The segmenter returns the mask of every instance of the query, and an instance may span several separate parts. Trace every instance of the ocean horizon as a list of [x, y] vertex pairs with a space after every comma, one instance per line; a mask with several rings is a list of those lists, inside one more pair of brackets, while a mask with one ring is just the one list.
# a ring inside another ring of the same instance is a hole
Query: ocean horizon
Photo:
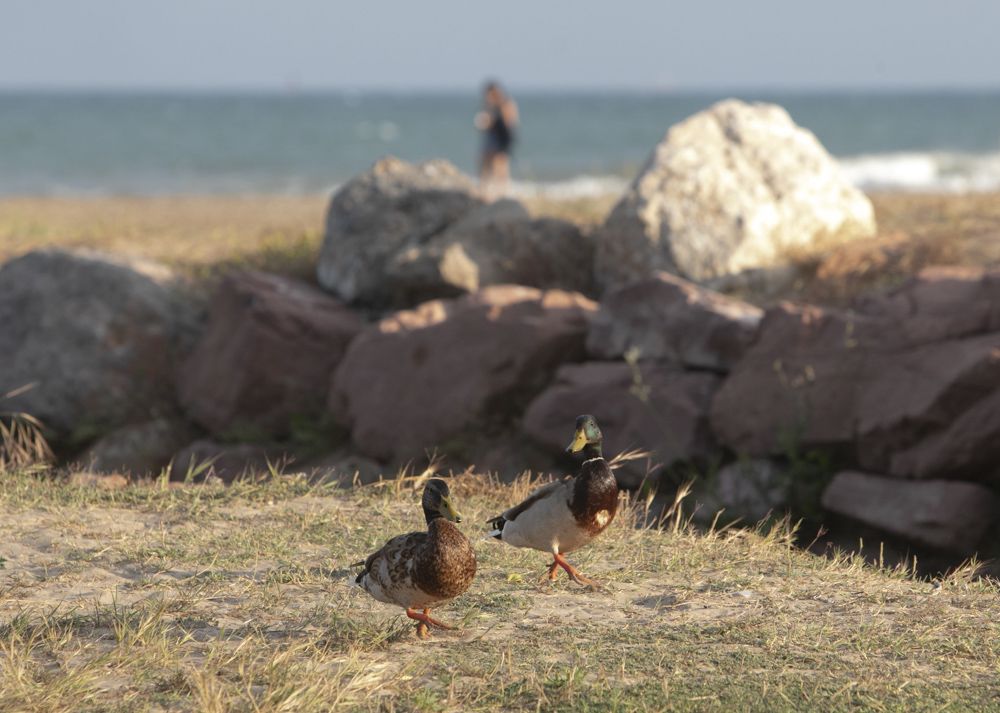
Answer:
[[[0, 196], [75, 196], [272, 193], [309, 194], [330, 191], [387, 154], [413, 161], [443, 158], [474, 174], [480, 140], [471, 122], [480, 100], [476, 92], [440, 91], [270, 91], [0, 90]], [[774, 102], [786, 108], [797, 123], [812, 131], [841, 164], [849, 179], [864, 190], [965, 192], [1000, 190], [1000, 90], [862, 90], [830, 91], [736, 91], [674, 92], [561, 90], [514, 92], [522, 117], [513, 163], [514, 193], [569, 198], [621, 192], [671, 125], [725, 97]]]

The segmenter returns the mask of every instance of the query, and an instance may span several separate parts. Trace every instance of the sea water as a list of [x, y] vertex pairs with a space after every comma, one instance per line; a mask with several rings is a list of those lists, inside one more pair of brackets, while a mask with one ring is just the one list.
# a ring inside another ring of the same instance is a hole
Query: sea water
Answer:
[[[0, 195], [136, 195], [267, 192], [306, 193], [331, 190], [387, 153], [412, 161], [443, 157], [474, 174], [480, 140], [471, 121], [479, 106], [475, 93], [48, 93], [0, 92]], [[864, 189], [947, 191], [1000, 189], [1000, 91], [996, 92], [894, 92], [665, 94], [552, 92], [515, 93], [522, 119], [514, 154], [515, 191], [569, 197], [621, 191], [671, 125], [728, 96], [780, 103], [839, 159], [848, 177]]]

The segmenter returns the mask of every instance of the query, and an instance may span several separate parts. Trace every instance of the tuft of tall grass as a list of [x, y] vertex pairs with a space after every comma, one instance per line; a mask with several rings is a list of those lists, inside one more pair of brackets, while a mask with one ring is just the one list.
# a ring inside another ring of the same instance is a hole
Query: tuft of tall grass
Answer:
[[39, 420], [29, 414], [16, 412], [0, 412], [0, 471], [50, 464], [53, 460], [54, 455], [44, 435], [44, 426]]

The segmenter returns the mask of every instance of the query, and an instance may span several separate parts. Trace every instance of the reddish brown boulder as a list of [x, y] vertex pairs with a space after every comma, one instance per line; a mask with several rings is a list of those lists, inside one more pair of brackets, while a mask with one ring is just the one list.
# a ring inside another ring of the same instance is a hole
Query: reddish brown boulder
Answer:
[[697, 368], [728, 370], [740, 359], [751, 343], [763, 313], [761, 309], [739, 300], [727, 297], [670, 274], [661, 272], [651, 277], [612, 292], [603, 301], [588, 336], [588, 351], [591, 356], [601, 359], [621, 358], [630, 350], [636, 350], [640, 359], [665, 360]]
[[905, 474], [919, 478], [930, 477], [936, 474], [951, 474], [972, 479], [978, 477], [1000, 483], [1000, 461], [996, 444], [1000, 444], [1000, 389], [996, 389], [988, 396], [981, 399], [945, 426], [911, 446], [894, 451], [889, 456], [889, 471], [895, 474]]
[[959, 478], [986, 476], [997, 471], [1000, 460], [1000, 441], [995, 437], [1000, 424], [1000, 401], [996, 397], [1000, 391], [1000, 331], [985, 335], [931, 344], [882, 358], [870, 365], [859, 388], [856, 425], [859, 461], [863, 467], [900, 476]]
[[781, 451], [786, 439], [805, 447], [836, 446], [852, 450], [863, 467], [896, 475], [932, 478], [991, 477], [1000, 461], [1000, 440], [997, 436], [1000, 413], [1000, 335], [998, 317], [997, 273], [928, 271], [895, 292], [866, 302], [855, 312], [782, 304], [766, 313], [755, 343], [718, 392], [712, 407], [712, 424], [718, 439], [738, 452], [759, 455]]
[[964, 267], [937, 267], [925, 269], [897, 290], [864, 300], [858, 307], [863, 313], [893, 321], [898, 324], [906, 343], [919, 344], [992, 332], [1000, 331], [1000, 269], [986, 270]]
[[[523, 429], [527, 435], [555, 453], [561, 453], [571, 440], [574, 421], [581, 414], [588, 413], [596, 416], [604, 435], [605, 454], [609, 456], [633, 448], [654, 451], [653, 462], [669, 466], [681, 461], [703, 460], [715, 452], [707, 417], [712, 395], [719, 382], [718, 377], [706, 372], [687, 372], [665, 365], [643, 364], [635, 372], [625, 363], [589, 362], [560, 367], [553, 384], [532, 402], [524, 416]], [[635, 462], [618, 471], [620, 483], [628, 487], [636, 487], [645, 473], [645, 463]]]
[[763, 320], [755, 343], [725, 381], [713, 401], [711, 416], [713, 429], [721, 442], [741, 454], [764, 455], [781, 451], [788, 437], [807, 447], [848, 444], [854, 440], [859, 392], [867, 386], [860, 383], [870, 370], [870, 356], [882, 350], [882, 323], [849, 313], [784, 303], [769, 310]]
[[288, 278], [256, 272], [245, 272], [227, 278], [214, 298], [207, 327], [194, 351], [182, 366], [179, 375], [179, 399], [191, 418], [216, 434], [285, 435], [293, 417], [322, 412], [330, 377], [353, 338], [363, 329], [361, 319], [335, 299], [311, 286]]
[[583, 358], [588, 319], [597, 306], [577, 293], [512, 286], [495, 286], [455, 300], [437, 300], [394, 314], [362, 333], [352, 344], [335, 375], [328, 405], [335, 417], [351, 429], [353, 443], [366, 455], [383, 460], [405, 460], [418, 457], [490, 416], [507, 416], [545, 385], [558, 364]]
[[897, 479], [846, 470], [836, 475], [822, 495], [822, 505], [826, 509], [849, 517], [915, 543], [965, 554], [972, 553], [994, 521], [998, 511], [996, 498], [989, 489], [974, 483], [938, 480], [918, 481]]

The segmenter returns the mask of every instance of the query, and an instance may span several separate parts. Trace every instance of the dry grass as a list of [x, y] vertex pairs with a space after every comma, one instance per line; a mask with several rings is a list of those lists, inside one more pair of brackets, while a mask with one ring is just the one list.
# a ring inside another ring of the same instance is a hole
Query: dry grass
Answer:
[[44, 435], [44, 426], [39, 420], [29, 414], [17, 412], [6, 412], [2, 410], [4, 401], [13, 397], [23, 389], [19, 389], [6, 394], [0, 394], [0, 472], [17, 468], [24, 468], [51, 463], [54, 459], [54, 454]]
[[[0, 198], [0, 261], [41, 246], [86, 247], [159, 260], [192, 277], [209, 277], [233, 265], [256, 267], [312, 280], [322, 235], [326, 196], [188, 196], [149, 198]], [[1000, 193], [959, 195], [877, 194], [872, 196], [880, 229], [878, 238], [845, 245], [802, 263], [798, 282], [778, 294], [744, 295], [759, 302], [785, 298], [837, 304], [847, 302], [859, 293], [892, 286], [927, 265], [1000, 265]], [[602, 222], [615, 201], [615, 196], [569, 200], [530, 198], [525, 202], [533, 215], [564, 218], [590, 228]]]
[[960, 195], [904, 194], [876, 194], [872, 196], [880, 232], [875, 239], [845, 244], [803, 265], [801, 280], [784, 297], [814, 302], [840, 304], [849, 302], [858, 294], [893, 287], [925, 267], [939, 265], [980, 267], [1000, 265], [1000, 194], [990, 193]]
[[535, 217], [546, 217], [557, 218], [570, 221], [587, 228], [591, 228], [600, 225], [605, 220], [618, 199], [618, 195], [604, 195], [595, 197], [568, 199], [554, 199], [543, 197], [529, 197], [523, 201], [531, 214]]
[[[312, 280], [322, 238], [327, 196], [248, 195], [244, 196], [197, 196], [77, 198], [0, 198], [0, 263], [31, 250], [45, 247], [86, 248], [159, 261], [177, 270], [181, 275], [198, 279], [209, 278], [233, 266], [252, 267]], [[557, 201], [535, 198], [526, 201], [532, 214], [574, 220], [587, 226], [601, 222], [614, 200], [609, 198]]]
[[853, 557], [818, 558], [793, 548], [787, 527], [761, 532], [694, 533], [676, 519], [662, 530], [635, 527], [649, 516], [641, 504], [628, 508], [597, 543], [572, 557], [584, 572], [606, 581], [606, 591], [588, 591], [561, 580], [552, 588], [535, 584], [547, 558], [483, 539], [485, 518], [529, 491], [527, 478], [505, 487], [475, 474], [463, 474], [452, 481], [479, 558], [479, 573], [470, 591], [438, 613], [461, 628], [420, 643], [400, 611], [378, 603], [350, 584], [353, 563], [394, 534], [421, 527], [417, 481], [408, 479], [340, 492], [291, 475], [261, 483], [167, 488], [165, 482], [104, 492], [13, 471], [0, 475], [0, 552], [7, 561], [0, 573], [0, 710], [7, 711], [244, 711], [745, 710], [1000, 710], [1000, 591], [961, 572], [937, 584], [913, 580], [905, 572], [872, 569]]
[[25, 467], [53, 461], [54, 455], [43, 434], [43, 424], [29, 414], [17, 413], [8, 414], [0, 413], [0, 470]]
[[186, 274], [201, 277], [236, 263], [312, 278], [322, 234], [326, 196], [260, 196], [186, 196], [130, 198], [0, 198], [0, 261], [39, 247], [83, 247], [161, 261]]

